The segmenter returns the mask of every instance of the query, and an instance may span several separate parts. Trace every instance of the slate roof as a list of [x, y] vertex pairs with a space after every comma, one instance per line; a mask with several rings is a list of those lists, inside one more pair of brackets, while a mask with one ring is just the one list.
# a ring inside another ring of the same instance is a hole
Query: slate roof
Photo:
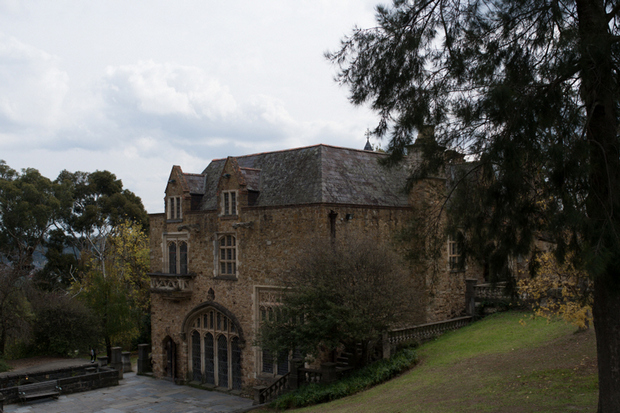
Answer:
[[[325, 203], [371, 206], [402, 207], [409, 206], [408, 197], [403, 190], [408, 175], [404, 165], [388, 169], [378, 164], [378, 160], [386, 155], [380, 153], [322, 145], [313, 146], [281, 151], [235, 157], [248, 190], [260, 191], [255, 206], [278, 206]], [[218, 159], [212, 161], [202, 173], [207, 177], [202, 181], [206, 183], [201, 210], [217, 209], [217, 187], [226, 159]]]
[[184, 176], [188, 185], [190, 194], [204, 194], [205, 188], [205, 179], [204, 175], [198, 174], [191, 174], [183, 173]]

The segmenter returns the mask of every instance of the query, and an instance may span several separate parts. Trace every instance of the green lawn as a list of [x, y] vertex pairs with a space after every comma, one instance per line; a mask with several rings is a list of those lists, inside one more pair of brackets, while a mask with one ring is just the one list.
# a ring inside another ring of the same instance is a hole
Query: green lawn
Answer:
[[[577, 333], [575, 328], [561, 321], [548, 322], [543, 319], [532, 320], [522, 313], [510, 312], [489, 317], [468, 327], [445, 335], [420, 347], [419, 352], [421, 362], [417, 367], [397, 378], [367, 391], [336, 401], [295, 411], [304, 412], [423, 412], [427, 413], [496, 412], [564, 412], [568, 411], [595, 412], [597, 397], [596, 346], [593, 331]], [[524, 318], [525, 326], [518, 322]]]

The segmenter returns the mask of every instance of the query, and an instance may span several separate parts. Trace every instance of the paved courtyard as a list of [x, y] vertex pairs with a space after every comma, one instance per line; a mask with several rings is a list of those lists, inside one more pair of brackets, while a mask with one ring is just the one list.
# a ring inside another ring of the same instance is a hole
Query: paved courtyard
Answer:
[[252, 400], [213, 391], [196, 389], [188, 386], [180, 386], [164, 380], [159, 380], [130, 373], [126, 373], [118, 386], [67, 395], [62, 395], [56, 400], [50, 398], [30, 402], [24, 405], [18, 404], [5, 405], [4, 413], [105, 413], [138, 412], [142, 413], [155, 412], [231, 412], [244, 411], [252, 406]]

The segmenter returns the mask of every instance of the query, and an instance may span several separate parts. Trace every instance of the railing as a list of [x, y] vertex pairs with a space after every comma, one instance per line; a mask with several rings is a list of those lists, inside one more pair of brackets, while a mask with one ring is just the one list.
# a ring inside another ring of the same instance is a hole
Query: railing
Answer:
[[494, 284], [488, 283], [475, 285], [475, 297], [476, 301], [484, 301], [503, 300], [508, 298], [505, 293], [506, 282], [499, 282]]
[[402, 343], [418, 341], [418, 342], [425, 341], [449, 331], [453, 331], [468, 325], [473, 321], [473, 316], [466, 316], [444, 321], [397, 329], [384, 333], [383, 342], [383, 348], [384, 358], [389, 358], [393, 348]]
[[261, 386], [255, 387], [255, 404], [261, 404], [268, 403], [287, 391], [288, 391], [289, 387], [289, 381], [290, 373], [287, 373], [273, 383], [269, 386]]
[[149, 273], [150, 281], [150, 291], [154, 293], [162, 294], [164, 298], [179, 299], [183, 299], [190, 298], [193, 290], [193, 282], [194, 274], [187, 274], [181, 275], [177, 274]]
[[321, 382], [322, 374], [321, 370], [305, 368], [299, 368], [298, 371], [299, 382], [297, 383], [300, 385], [302, 384], [319, 383]]
[[268, 403], [288, 391], [296, 389], [304, 385], [315, 383], [332, 383], [338, 379], [339, 373], [336, 367], [336, 363], [322, 363], [320, 369], [312, 369], [303, 367], [303, 359], [299, 358], [293, 358], [290, 363], [291, 371], [277, 380], [269, 386], [259, 386], [255, 387], [254, 404], [261, 404]]

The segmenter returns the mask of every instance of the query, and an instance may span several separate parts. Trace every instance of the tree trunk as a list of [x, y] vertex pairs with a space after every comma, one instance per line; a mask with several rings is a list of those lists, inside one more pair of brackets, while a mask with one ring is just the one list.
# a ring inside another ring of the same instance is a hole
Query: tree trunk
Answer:
[[616, 274], [597, 278], [594, 283], [594, 304], [593, 308], [594, 324], [597, 342], [599, 387], [598, 413], [620, 412], [620, 290], [618, 281], [613, 279]]
[[593, 312], [597, 343], [599, 383], [599, 413], [620, 412], [620, 244], [618, 240], [620, 201], [620, 150], [617, 132], [616, 91], [613, 73], [612, 44], [614, 40], [609, 31], [606, 13], [601, 0], [576, 0], [579, 27], [581, 66], [581, 90], [588, 117], [586, 136], [590, 145], [590, 168], [587, 210], [589, 225], [584, 234], [584, 239], [595, 255], [591, 270], [594, 281], [594, 299]]
[[110, 362], [112, 360], [111, 355], [111, 339], [109, 335], [107, 334], [106, 333], [104, 338], [105, 340], [106, 350], [106, 354], [108, 358], [108, 362]]

